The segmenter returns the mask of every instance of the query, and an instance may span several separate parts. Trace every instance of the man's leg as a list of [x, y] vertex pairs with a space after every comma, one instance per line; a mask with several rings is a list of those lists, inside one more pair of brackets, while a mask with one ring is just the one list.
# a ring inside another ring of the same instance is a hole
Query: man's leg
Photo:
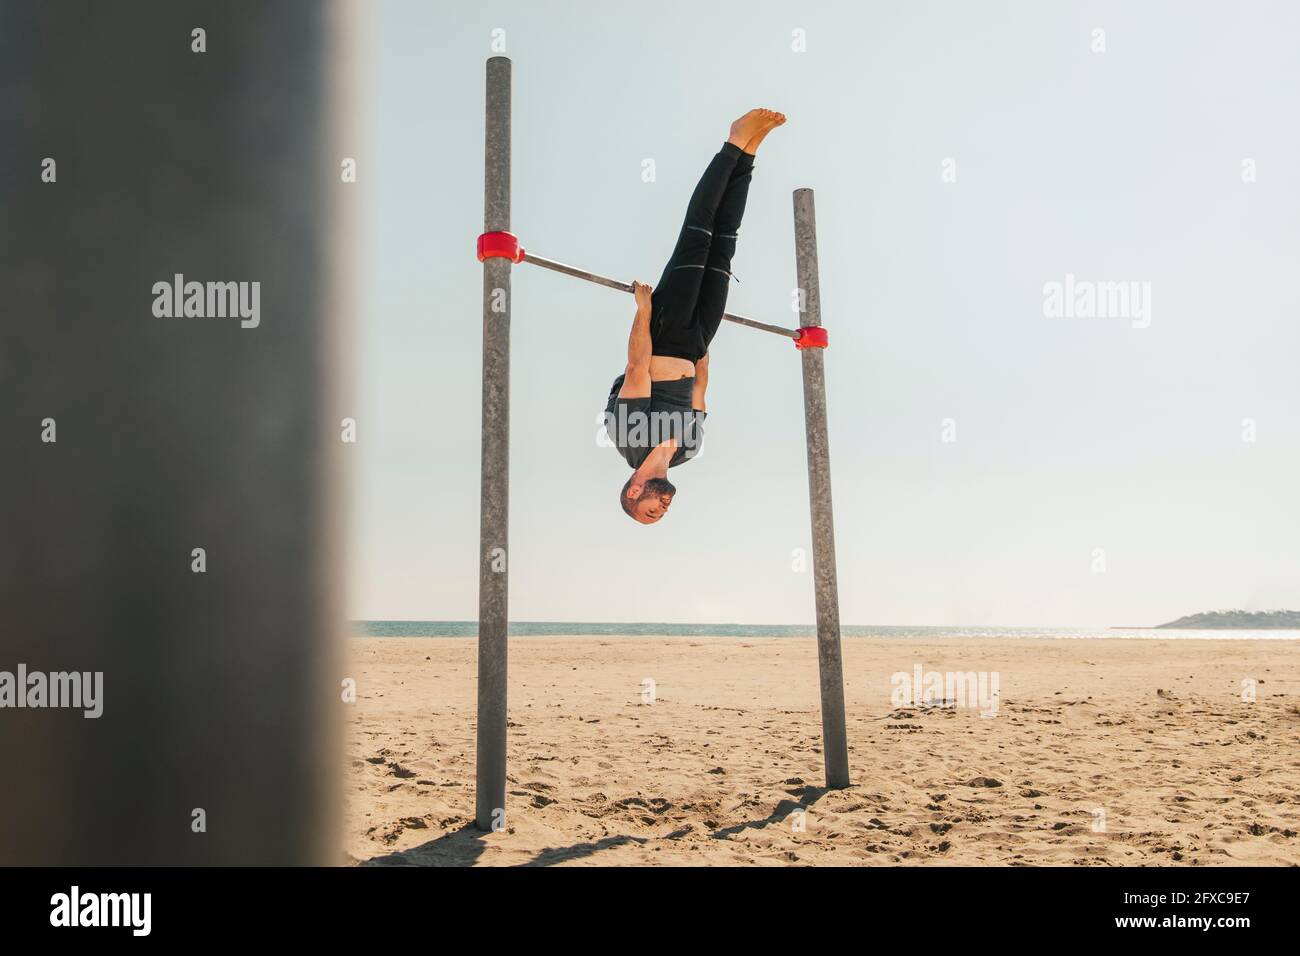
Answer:
[[654, 354], [671, 354], [671, 350], [681, 351], [682, 343], [676, 341], [676, 333], [691, 325], [710, 253], [717, 211], [730, 185], [733, 170], [743, 153], [741, 147], [726, 142], [720, 151], [713, 157], [693, 192], [674, 250], [653, 293], [653, 314], [652, 327], [656, 341], [669, 351], [656, 350]]
[[732, 179], [732, 175], [748, 144], [756, 138], [760, 139], [772, 112], [755, 108], [731, 124], [730, 137], [710, 162], [693, 193], [674, 251], [654, 292], [651, 334], [654, 340], [654, 354], [681, 357], [694, 361], [702, 355], [702, 342], [695, 321], [699, 292], [706, 268], [717, 212]]
[[731, 279], [731, 266], [738, 240], [738, 233], [744, 213], [753, 167], [753, 155], [745, 152], [738, 160], [717, 211], [714, 222], [715, 227], [697, 297], [694, 321], [698, 327], [705, 352], [719, 328], [725, 308]]
[[699, 339], [700, 356], [705, 355], [720, 325], [726, 304], [731, 277], [731, 264], [735, 251], [753, 169], [754, 155], [767, 134], [785, 122], [784, 114], [769, 110], [761, 110], [763, 121], [746, 142], [715, 215], [715, 230], [697, 300], [693, 323]]

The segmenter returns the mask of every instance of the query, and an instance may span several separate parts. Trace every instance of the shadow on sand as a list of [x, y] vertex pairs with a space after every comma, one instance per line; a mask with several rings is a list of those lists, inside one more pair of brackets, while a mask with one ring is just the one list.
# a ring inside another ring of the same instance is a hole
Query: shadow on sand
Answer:
[[[363, 861], [360, 865], [393, 867], [414, 866], [470, 867], [475, 865], [486, 849], [485, 836], [472, 822], [416, 847]], [[531, 859], [516, 865], [525, 866], [549, 866], [594, 856], [602, 851], [629, 844], [648, 845], [658, 840], [678, 840], [692, 833], [694, 827], [684, 827], [662, 836], [648, 837], [617, 835], [590, 842], [583, 842], [564, 847], [542, 849]], [[711, 831], [709, 839], [725, 840], [745, 831], [784, 823], [796, 811], [808, 809], [828, 791], [824, 788], [806, 787], [799, 791], [799, 800], [782, 799], [768, 816]]]

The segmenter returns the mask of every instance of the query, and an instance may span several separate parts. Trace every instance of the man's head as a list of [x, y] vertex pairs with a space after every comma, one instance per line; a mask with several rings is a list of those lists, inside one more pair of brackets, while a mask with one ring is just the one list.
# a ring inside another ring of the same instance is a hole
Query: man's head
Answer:
[[640, 523], [649, 524], [657, 522], [668, 510], [676, 491], [674, 485], [665, 478], [650, 478], [640, 481], [634, 472], [620, 491], [620, 503], [625, 513]]

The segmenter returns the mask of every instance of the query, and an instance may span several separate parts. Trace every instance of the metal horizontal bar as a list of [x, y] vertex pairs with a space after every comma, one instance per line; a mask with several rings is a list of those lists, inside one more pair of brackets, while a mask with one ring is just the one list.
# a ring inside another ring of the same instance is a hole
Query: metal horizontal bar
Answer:
[[[608, 277], [530, 253], [525, 252], [522, 261], [534, 265], [630, 294], [633, 290], [632, 284]], [[747, 317], [731, 313], [724, 313], [723, 320], [794, 339], [798, 338], [798, 331], [757, 321]]]

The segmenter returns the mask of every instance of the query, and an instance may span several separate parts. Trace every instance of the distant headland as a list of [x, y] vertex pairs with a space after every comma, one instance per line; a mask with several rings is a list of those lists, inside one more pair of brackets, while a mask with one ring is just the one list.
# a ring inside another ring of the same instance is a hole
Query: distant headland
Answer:
[[1251, 612], [1240, 610], [1219, 610], [1195, 614], [1156, 626], [1160, 628], [1203, 629], [1228, 629], [1233, 628], [1250, 629], [1290, 628], [1300, 630], [1300, 611], [1278, 610]]

